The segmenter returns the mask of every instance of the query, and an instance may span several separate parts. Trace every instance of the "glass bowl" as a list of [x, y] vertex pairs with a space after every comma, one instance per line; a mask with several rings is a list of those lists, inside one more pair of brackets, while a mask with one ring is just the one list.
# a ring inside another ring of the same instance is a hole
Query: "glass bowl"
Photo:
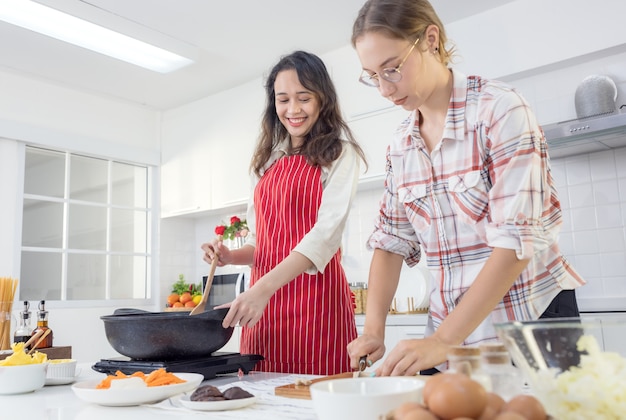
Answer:
[[498, 336], [510, 353], [513, 361], [522, 371], [530, 387], [529, 391], [542, 402], [548, 414], [557, 419], [619, 419], [626, 411], [626, 315], [607, 318], [559, 318], [501, 323], [495, 325]]

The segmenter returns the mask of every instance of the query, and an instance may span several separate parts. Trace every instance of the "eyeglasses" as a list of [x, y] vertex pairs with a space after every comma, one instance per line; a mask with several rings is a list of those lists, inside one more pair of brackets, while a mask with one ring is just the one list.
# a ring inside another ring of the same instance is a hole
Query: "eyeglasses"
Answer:
[[380, 73], [376, 73], [370, 74], [365, 71], [363, 71], [359, 78], [360, 82], [370, 87], [379, 87], [381, 78], [389, 82], [396, 83], [402, 80], [402, 75], [399, 71], [403, 65], [406, 61], [417, 44], [420, 38], [417, 38], [407, 53], [398, 66], [390, 68], [384, 68]]

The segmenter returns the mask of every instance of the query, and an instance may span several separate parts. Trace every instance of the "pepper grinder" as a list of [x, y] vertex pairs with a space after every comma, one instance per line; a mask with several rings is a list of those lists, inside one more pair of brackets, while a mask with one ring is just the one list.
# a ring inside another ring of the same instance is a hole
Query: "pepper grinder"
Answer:
[[41, 342], [33, 348], [45, 348], [52, 347], [53, 343], [53, 335], [52, 331], [48, 326], [48, 311], [45, 310], [45, 300], [41, 300], [38, 306], [37, 319], [37, 327], [33, 330], [32, 335], [36, 334], [37, 332], [42, 331], [44, 335], [48, 329], [50, 331]]
[[31, 312], [29, 311], [30, 303], [27, 301], [23, 301], [23, 310], [19, 312], [19, 324], [14, 334], [14, 343], [27, 342], [31, 337], [32, 330], [31, 323]]

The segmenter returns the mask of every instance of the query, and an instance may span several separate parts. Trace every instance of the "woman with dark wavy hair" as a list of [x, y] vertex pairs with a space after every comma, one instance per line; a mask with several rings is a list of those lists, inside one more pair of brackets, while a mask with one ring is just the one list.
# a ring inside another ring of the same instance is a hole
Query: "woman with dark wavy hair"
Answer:
[[358, 182], [360, 162], [366, 159], [341, 115], [334, 86], [325, 66], [319, 57], [303, 51], [297, 51], [281, 58], [271, 71], [266, 82], [266, 106], [262, 121], [262, 130], [251, 164], [254, 181], [252, 198], [249, 204], [247, 218], [251, 234], [242, 248], [231, 251], [218, 241], [204, 244], [205, 261], [210, 262], [216, 255], [220, 266], [228, 264], [251, 265], [251, 287], [232, 302], [220, 307], [231, 307], [222, 325], [229, 326], [242, 325], [241, 353], [261, 354], [264, 358], [254, 370], [306, 374], [330, 375], [351, 370], [346, 345], [357, 337], [351, 294], [341, 262], [341, 238]]

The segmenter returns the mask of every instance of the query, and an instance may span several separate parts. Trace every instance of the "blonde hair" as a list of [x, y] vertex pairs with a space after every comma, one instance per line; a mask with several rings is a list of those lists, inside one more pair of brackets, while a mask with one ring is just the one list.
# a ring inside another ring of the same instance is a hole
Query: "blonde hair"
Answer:
[[404, 39], [412, 43], [418, 38], [422, 38], [426, 30], [431, 24], [439, 27], [439, 43], [435, 52], [439, 57], [441, 62], [447, 66], [452, 60], [454, 52], [454, 45], [446, 46], [449, 42], [443, 24], [430, 3], [426, 0], [368, 0], [361, 8], [354, 23], [351, 41], [354, 48], [358, 39], [366, 33], [371, 32], [379, 32], [396, 39]]

